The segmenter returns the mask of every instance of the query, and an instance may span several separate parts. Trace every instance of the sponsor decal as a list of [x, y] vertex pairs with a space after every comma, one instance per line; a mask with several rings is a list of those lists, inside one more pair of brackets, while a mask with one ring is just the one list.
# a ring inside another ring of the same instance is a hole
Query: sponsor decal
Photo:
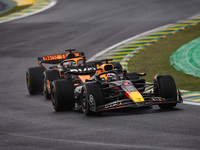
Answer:
[[89, 68], [82, 68], [74, 69], [70, 69], [70, 72], [83, 72], [97, 70], [95, 68], [91, 67]]
[[60, 54], [58, 55], [44, 56], [43, 55], [43, 59], [44, 61], [55, 60], [65, 59], [67, 56], [66, 54]]
[[125, 82], [124, 85], [129, 85], [129, 83]]
[[117, 100], [117, 101], [106, 104], [104, 108], [110, 108], [122, 105], [121, 101]]
[[154, 101], [162, 101], [164, 100], [160, 97], [152, 97], [151, 99]]

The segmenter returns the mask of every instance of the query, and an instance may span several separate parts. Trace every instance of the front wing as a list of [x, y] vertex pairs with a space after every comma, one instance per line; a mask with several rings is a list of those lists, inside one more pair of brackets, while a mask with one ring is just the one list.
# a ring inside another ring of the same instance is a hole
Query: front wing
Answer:
[[182, 103], [183, 101], [181, 97], [174, 101], [173, 99], [169, 98], [153, 97], [148, 97], [150, 98], [145, 98], [145, 101], [141, 102], [135, 102], [130, 99], [125, 99], [113, 101], [103, 105], [97, 107], [95, 111], [96, 112], [104, 111], [109, 110], [125, 108], [130, 108], [143, 107], [155, 105], [161, 104], [176, 103]]

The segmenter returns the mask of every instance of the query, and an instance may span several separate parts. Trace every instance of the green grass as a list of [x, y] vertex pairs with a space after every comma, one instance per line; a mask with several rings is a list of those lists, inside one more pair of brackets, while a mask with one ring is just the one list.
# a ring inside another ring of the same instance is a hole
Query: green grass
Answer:
[[25, 6], [16, 6], [12, 9], [8, 11], [1, 14], [0, 13], [0, 17], [3, 17], [9, 15], [13, 13], [18, 12], [31, 6], [32, 5], [27, 5]]
[[187, 43], [200, 36], [200, 25], [195, 25], [197, 26], [190, 27], [185, 30], [176, 33], [176, 34], [168, 36], [164, 39], [158, 41], [158, 42], [147, 47], [131, 59], [128, 64], [128, 68], [130, 72], [146, 72], [147, 74], [148, 75], [144, 78], [149, 82], [153, 82], [153, 77], [158, 73], [165, 74], [169, 74], [173, 76], [177, 85], [178, 85], [180, 89], [195, 91], [200, 91], [200, 78], [185, 74], [184, 72], [178, 71], [172, 66], [171, 67], [169, 59], [173, 52], [177, 50], [178, 48]]

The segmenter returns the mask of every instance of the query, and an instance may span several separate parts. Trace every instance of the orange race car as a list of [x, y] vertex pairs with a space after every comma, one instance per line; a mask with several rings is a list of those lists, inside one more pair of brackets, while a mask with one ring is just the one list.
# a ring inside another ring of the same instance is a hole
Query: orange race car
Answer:
[[[28, 90], [31, 95], [39, 93], [43, 93], [47, 99], [49, 99], [51, 95], [50, 96], [51, 90], [51, 82], [57, 79], [64, 78], [64, 72], [66, 72], [70, 70], [70, 68], [74, 68], [79, 67], [79, 70], [85, 67], [85, 62], [86, 60], [83, 52], [72, 52], [76, 50], [74, 49], [73, 49], [66, 50], [67, 53], [53, 55], [38, 57], [38, 64], [41, 66], [28, 68], [26, 72], [26, 78], [27, 86]], [[88, 68], [86, 68], [85, 72], [88, 72], [88, 75], [83, 75], [78, 77], [82, 80], [85, 80], [86, 78], [90, 78], [90, 74], [92, 74], [95, 72]], [[56, 64], [56, 66], [51, 66], [47, 69], [48, 68], [44, 66], [44, 64], [48, 65], [49, 64]]]

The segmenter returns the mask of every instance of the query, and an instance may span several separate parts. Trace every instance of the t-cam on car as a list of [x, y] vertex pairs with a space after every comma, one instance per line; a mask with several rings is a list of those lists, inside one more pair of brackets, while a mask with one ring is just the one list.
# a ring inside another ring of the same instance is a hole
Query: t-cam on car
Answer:
[[[82, 85], [74, 87], [73, 81], [69, 78], [64, 79], [56, 80], [52, 83], [52, 101], [55, 111], [69, 110], [73, 109], [77, 110], [81, 109], [86, 115], [90, 115], [109, 110], [118, 109], [129, 107], [144, 107], [148, 106], [157, 105], [162, 109], [169, 109], [175, 107], [177, 104], [182, 102], [181, 92], [177, 89], [174, 80], [171, 75], [159, 75], [159, 74], [154, 77], [154, 84], [149, 84], [141, 77], [147, 75], [144, 73], [127, 73], [127, 71], [121, 69], [115, 70], [112, 64], [102, 64], [97, 71], [95, 75], [94, 75], [84, 83]], [[103, 71], [98, 72], [102, 69]]]

